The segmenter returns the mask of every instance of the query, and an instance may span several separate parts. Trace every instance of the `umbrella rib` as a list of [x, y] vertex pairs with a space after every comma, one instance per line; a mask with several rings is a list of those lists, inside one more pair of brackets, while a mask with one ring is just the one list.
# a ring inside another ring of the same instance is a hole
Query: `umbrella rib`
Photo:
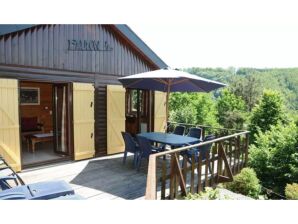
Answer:
[[202, 92], [208, 92], [206, 93], [211, 92], [206, 90], [205, 89], [198, 85], [192, 82], [190, 82], [190, 83], [199, 88], [202, 90], [204, 91]]
[[170, 83], [173, 85], [179, 84], [185, 82], [189, 80], [187, 79], [182, 79], [184, 80], [180, 80], [175, 82]]
[[169, 84], [165, 81], [161, 79], [152, 79], [163, 84], [167, 85]]

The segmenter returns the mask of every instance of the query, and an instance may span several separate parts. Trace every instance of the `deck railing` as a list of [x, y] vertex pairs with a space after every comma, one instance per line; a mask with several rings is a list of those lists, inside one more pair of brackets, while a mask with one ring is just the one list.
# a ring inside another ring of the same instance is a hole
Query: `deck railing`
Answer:
[[[242, 168], [246, 166], [248, 158], [249, 131], [242, 131], [222, 129], [234, 133], [224, 136], [221, 134], [217, 135], [216, 139], [188, 146], [170, 150], [150, 155], [148, 169], [146, 192], [145, 198], [153, 200], [160, 199], [176, 199], [185, 196], [189, 193], [198, 193], [208, 186], [215, 186], [219, 183], [225, 182], [233, 180], [233, 176], [240, 172]], [[192, 149], [197, 146], [199, 148], [207, 144], [212, 144], [211, 150], [204, 155], [200, 152], [197, 159], [193, 154], [190, 159], [184, 152]], [[212, 127], [204, 126], [208, 128]]]

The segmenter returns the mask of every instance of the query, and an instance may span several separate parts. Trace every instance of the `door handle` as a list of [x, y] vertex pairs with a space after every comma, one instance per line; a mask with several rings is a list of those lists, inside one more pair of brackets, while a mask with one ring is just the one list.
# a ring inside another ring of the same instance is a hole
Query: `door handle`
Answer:
[[93, 106], [93, 102], [91, 102], [90, 105], [91, 108]]
[[93, 138], [93, 133], [91, 133], [91, 138]]

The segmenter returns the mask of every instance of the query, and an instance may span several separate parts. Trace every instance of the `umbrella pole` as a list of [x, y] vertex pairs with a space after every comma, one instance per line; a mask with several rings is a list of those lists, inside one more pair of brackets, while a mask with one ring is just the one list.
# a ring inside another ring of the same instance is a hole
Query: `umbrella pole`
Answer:
[[168, 85], [166, 99], [166, 132], [167, 130], [168, 127], [167, 127], [169, 119], [169, 99], [170, 89], [170, 85]]

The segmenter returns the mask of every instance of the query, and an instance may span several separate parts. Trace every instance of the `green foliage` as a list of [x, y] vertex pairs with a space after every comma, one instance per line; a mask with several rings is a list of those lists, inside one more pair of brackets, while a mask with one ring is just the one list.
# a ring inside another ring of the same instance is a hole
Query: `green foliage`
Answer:
[[283, 102], [281, 96], [278, 92], [270, 90], [265, 90], [261, 99], [260, 103], [253, 109], [251, 118], [250, 127], [252, 142], [253, 142], [255, 138], [255, 134], [259, 131], [264, 132], [270, 129], [271, 126], [276, 124], [281, 121], [285, 121], [285, 112], [283, 108]]
[[225, 128], [242, 129], [244, 124], [246, 115], [245, 113], [246, 107], [245, 103], [242, 99], [242, 98], [237, 96], [227, 89], [223, 89], [225, 90], [221, 91], [220, 95], [217, 101], [218, 118], [219, 124], [225, 127]]
[[175, 122], [182, 123], [199, 124], [203, 124], [217, 127], [218, 125], [216, 117], [217, 110], [216, 112], [215, 100], [213, 99], [211, 94], [201, 93], [172, 93], [170, 96], [169, 109], [170, 107], [170, 121]]
[[259, 183], [259, 180], [254, 170], [250, 168], [243, 168], [240, 173], [234, 177], [234, 181], [225, 184], [226, 188], [236, 193], [238, 193], [254, 198], [258, 198], [261, 192], [261, 187]]
[[199, 193], [193, 194], [189, 194], [183, 199], [188, 200], [220, 200], [220, 196], [219, 191], [218, 189], [214, 189], [210, 187], [207, 187], [206, 186], [205, 191]]
[[282, 194], [287, 183], [298, 182], [298, 134], [297, 127], [293, 121], [287, 125], [283, 125], [282, 123], [278, 123], [276, 126], [272, 126], [271, 129], [264, 132], [259, 131], [256, 136], [255, 143], [250, 146], [249, 153], [249, 164], [256, 172], [258, 177], [264, 186]]
[[285, 195], [287, 199], [294, 200], [298, 200], [298, 184], [296, 183], [292, 183], [294, 184], [287, 184], [285, 190]]

